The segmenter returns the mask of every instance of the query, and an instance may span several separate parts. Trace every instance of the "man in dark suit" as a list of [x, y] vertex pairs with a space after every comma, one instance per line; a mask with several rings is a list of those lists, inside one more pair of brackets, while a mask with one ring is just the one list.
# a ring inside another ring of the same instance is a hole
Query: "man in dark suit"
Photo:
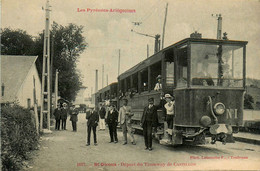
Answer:
[[75, 107], [75, 105], [73, 105], [71, 110], [70, 111], [70, 120], [72, 123], [73, 132], [77, 132], [77, 126], [78, 116], [77, 116], [79, 112], [78, 111]]
[[62, 124], [62, 130], [66, 130], [66, 123], [68, 112], [67, 104], [65, 103], [63, 103], [63, 108], [60, 110], [62, 110], [61, 114], [62, 112], [61, 116]]
[[149, 105], [144, 108], [144, 111], [141, 120], [141, 125], [143, 128], [143, 132], [145, 143], [146, 148], [144, 149], [151, 151], [152, 149], [152, 132], [153, 128], [157, 127], [158, 122], [158, 118], [157, 111], [158, 107], [154, 105], [154, 100], [153, 98], [149, 98], [148, 101]]
[[110, 110], [108, 112], [107, 119], [107, 123], [109, 128], [110, 138], [110, 143], [115, 142], [113, 143], [117, 143], [118, 142], [117, 133], [118, 116], [118, 112], [115, 107], [115, 105], [111, 105]]
[[94, 145], [97, 145], [96, 129], [96, 128], [98, 125], [99, 117], [97, 111], [98, 110], [93, 109], [92, 111], [88, 112], [87, 111], [86, 118], [88, 120], [87, 123], [87, 134], [88, 132], [87, 139], [87, 144], [85, 145], [89, 146], [90, 145], [91, 129], [93, 129], [94, 141]]
[[60, 105], [58, 102], [57, 107], [54, 111], [53, 116], [54, 114], [56, 122], [55, 126], [55, 130], [60, 130], [60, 123], [62, 111], [61, 110]]

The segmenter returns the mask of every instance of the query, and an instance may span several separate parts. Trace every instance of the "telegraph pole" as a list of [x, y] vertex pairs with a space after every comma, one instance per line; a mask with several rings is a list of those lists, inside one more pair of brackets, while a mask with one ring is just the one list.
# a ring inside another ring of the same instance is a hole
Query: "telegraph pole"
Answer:
[[154, 54], [158, 52], [159, 52], [160, 48], [160, 36], [161, 35], [157, 34], [155, 36], [142, 33], [137, 32], [132, 29], [131, 31], [136, 33], [137, 34], [145, 36], [154, 38], [155, 39]]
[[36, 125], [35, 123], [37, 134], [39, 134], [39, 124], [38, 115], [37, 106], [36, 93], [35, 82], [35, 78], [33, 75], [33, 90], [34, 104], [34, 109], [35, 119]]
[[96, 76], [95, 80], [96, 78], [95, 87], [95, 93], [99, 92], [98, 91], [98, 70], [96, 68]]
[[162, 50], [164, 47], [164, 42], [165, 30], [167, 18], [168, 2], [166, 5], [165, 15], [163, 28], [162, 41]]
[[55, 108], [57, 108], [58, 100], [58, 73], [59, 75], [58, 69], [56, 69], [55, 78]]
[[104, 86], [104, 63], [102, 66], [102, 89]]
[[119, 48], [119, 52], [118, 63], [118, 77], [120, 74], [120, 50]]
[[149, 56], [149, 45], [147, 43], [147, 59]]
[[[43, 120], [45, 115], [47, 115], [47, 128], [50, 132], [50, 111], [51, 103], [50, 99], [51, 95], [50, 88], [50, 33], [49, 29], [50, 15], [50, 9], [49, 0], [47, 0], [46, 5], [46, 9], [45, 7], [46, 14], [45, 18], [46, 18], [45, 22], [44, 39], [43, 59], [42, 79], [41, 99], [41, 106], [40, 125], [40, 131], [43, 131]], [[46, 86], [46, 82], [47, 80], [47, 84]], [[45, 108], [47, 105], [47, 109]]]
[[106, 84], [108, 87], [108, 75], [107, 73], [106, 78], [107, 84]]

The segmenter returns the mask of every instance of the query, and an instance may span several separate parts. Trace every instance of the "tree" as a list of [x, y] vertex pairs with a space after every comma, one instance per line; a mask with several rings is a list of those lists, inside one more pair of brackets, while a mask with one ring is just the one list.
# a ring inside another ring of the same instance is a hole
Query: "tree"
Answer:
[[13, 30], [9, 28], [4, 28], [6, 29], [1, 29], [1, 54], [4, 55], [31, 55], [33, 51], [34, 42], [32, 38], [33, 37], [29, 35], [24, 31], [19, 29], [15, 30]]
[[[59, 88], [60, 96], [69, 101], [75, 100], [76, 95], [78, 91], [82, 85], [80, 72], [76, 68], [77, 61], [80, 55], [85, 49], [87, 45], [85, 39], [82, 34], [83, 32], [83, 26], [78, 26], [74, 24], [70, 24], [67, 26], [63, 26], [58, 24], [54, 22], [52, 26], [52, 30], [50, 31], [51, 45], [50, 49], [52, 49], [52, 39], [54, 36], [54, 50], [49, 53], [53, 55], [53, 63], [52, 84], [54, 88], [55, 74], [55, 70], [58, 69], [59, 71]], [[12, 55], [33, 55], [38, 56], [36, 63], [37, 69], [41, 78], [42, 74], [43, 52], [44, 32], [40, 33], [33, 41], [32, 36], [28, 35], [25, 31], [19, 30], [12, 30], [7, 28], [5, 29], [1, 29], [1, 33], [2, 49], [1, 54]]]
[[[87, 45], [86, 41], [82, 34], [83, 32], [83, 26], [78, 26], [74, 24], [70, 24], [65, 27], [54, 22], [52, 26], [51, 35], [50, 33], [51, 41], [51, 46], [52, 48], [53, 39], [54, 37], [54, 51], [49, 54], [53, 54], [53, 76], [52, 74], [53, 86], [55, 79], [55, 70], [58, 69], [59, 73], [59, 87], [60, 96], [70, 101], [75, 100], [78, 91], [82, 85], [80, 72], [76, 68], [76, 64], [80, 55], [85, 49]], [[35, 51], [35, 55], [39, 56], [38, 60], [40, 61], [37, 66], [39, 72], [42, 73], [42, 69], [43, 43], [44, 35], [42, 32], [36, 40]]]

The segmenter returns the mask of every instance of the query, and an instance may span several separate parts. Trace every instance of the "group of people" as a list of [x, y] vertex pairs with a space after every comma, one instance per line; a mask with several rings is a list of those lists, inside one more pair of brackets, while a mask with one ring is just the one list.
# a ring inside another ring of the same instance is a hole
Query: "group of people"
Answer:
[[[91, 132], [93, 132], [94, 141], [94, 145], [97, 145], [97, 134], [96, 132], [98, 124], [101, 131], [106, 129], [106, 123], [108, 126], [110, 138], [109, 143], [118, 143], [117, 128], [118, 124], [122, 128], [123, 138], [123, 145], [128, 144], [127, 135], [128, 133], [130, 136], [130, 141], [132, 145], [136, 145], [134, 134], [135, 129], [132, 127], [133, 122], [132, 118], [134, 115], [131, 106], [128, 105], [128, 100], [123, 98], [123, 104], [118, 111], [115, 104], [111, 102], [106, 107], [101, 102], [99, 107], [92, 107], [86, 112], [87, 128], [87, 132], [86, 145], [90, 146]], [[173, 123], [175, 114], [174, 112], [175, 102], [173, 97], [169, 94], [165, 94], [165, 97], [162, 92], [159, 106], [154, 104], [154, 98], [149, 98], [147, 106], [143, 109], [143, 114], [140, 121], [140, 125], [143, 129], [143, 133], [145, 145], [145, 149], [151, 151], [152, 149], [152, 133], [157, 131], [158, 123], [158, 117], [157, 110], [162, 108], [165, 114], [165, 120], [167, 123], [168, 129], [165, 131], [168, 133], [168, 137], [171, 139], [172, 134], [173, 130]], [[73, 131], [77, 132], [78, 111], [74, 105], [69, 109], [66, 103], [62, 103], [62, 109], [60, 104], [57, 105], [57, 109], [55, 109], [54, 114], [56, 120], [56, 124], [55, 129], [58, 130], [60, 129], [60, 121], [62, 121], [62, 129], [66, 131], [66, 121], [68, 116], [70, 115], [70, 120], [72, 124]], [[161, 77], [160, 74], [157, 78], [157, 83], [155, 86], [154, 90], [159, 91], [163, 90], [162, 89]]]
[[70, 120], [72, 123], [72, 128], [75, 133], [77, 130], [77, 126], [78, 116], [77, 118], [78, 113], [79, 113], [77, 109], [75, 109], [75, 105], [72, 105], [71, 108], [68, 108], [67, 103], [63, 103], [62, 105], [59, 103], [58, 103], [56, 108], [53, 113], [54, 116], [56, 121], [55, 126], [55, 130], [60, 130], [60, 121], [61, 123], [61, 128], [62, 130], [66, 130], [66, 127], [67, 117], [70, 116]]
[[[117, 130], [118, 123], [121, 125], [124, 139], [123, 145], [127, 145], [127, 131], [130, 135], [131, 139], [131, 144], [136, 145], [135, 139], [133, 133], [134, 135], [134, 130], [132, 127], [132, 121], [131, 119], [134, 114], [131, 111], [131, 107], [126, 104], [128, 103], [127, 99], [123, 99], [123, 105], [118, 112], [115, 104], [111, 104], [107, 107], [107, 111], [105, 108], [101, 103], [98, 111], [94, 108], [87, 112], [86, 116], [87, 122], [87, 144], [85, 145], [89, 146], [90, 144], [91, 130], [93, 130], [94, 140], [94, 145], [97, 145], [96, 127], [98, 126], [98, 123], [100, 123], [100, 130], [105, 130], [105, 119], [109, 129], [110, 141], [109, 143], [118, 143]], [[104, 122], [99, 120], [104, 119]]]
[[[94, 140], [94, 145], [97, 145], [97, 141], [96, 128], [100, 122], [100, 131], [106, 129], [101, 125], [103, 121], [101, 123], [100, 121], [102, 117], [103, 117], [107, 124], [109, 129], [110, 140], [109, 143], [118, 143], [117, 129], [118, 123], [122, 129], [123, 137], [123, 145], [128, 144], [127, 135], [128, 133], [130, 136], [130, 141], [132, 145], [136, 145], [134, 134], [134, 129], [132, 126], [132, 120], [133, 114], [131, 106], [128, 105], [128, 100], [123, 98], [123, 104], [118, 111], [115, 104], [110, 104], [106, 110], [102, 103], [97, 109], [93, 108], [87, 112], [86, 116], [87, 122], [87, 141], [86, 145], [89, 146], [90, 144], [91, 130], [93, 130]], [[148, 98], [148, 105], [144, 108], [142, 117], [139, 125], [143, 128], [143, 133], [145, 144], [145, 149], [151, 151], [152, 149], [152, 133], [155, 132], [158, 125], [158, 119], [157, 110], [163, 107], [166, 115], [166, 120], [168, 127], [167, 133], [172, 137], [173, 122], [175, 114], [174, 113], [174, 107], [175, 105], [173, 97], [169, 94], [165, 94], [164, 99], [162, 97], [159, 105], [154, 105], [154, 98]]]
[[87, 141], [86, 145], [89, 146], [90, 144], [91, 130], [92, 130], [94, 138], [94, 145], [97, 145], [97, 140], [96, 129], [99, 122], [99, 130], [105, 130], [106, 124], [105, 126], [105, 121], [107, 124], [109, 129], [110, 139], [110, 143], [115, 142], [113, 143], [117, 143], [118, 142], [117, 133], [118, 113], [118, 112], [115, 105], [113, 104], [109, 105], [106, 110], [106, 108], [101, 103], [100, 106], [98, 109], [93, 107], [89, 110], [88, 110], [86, 114], [87, 124]]

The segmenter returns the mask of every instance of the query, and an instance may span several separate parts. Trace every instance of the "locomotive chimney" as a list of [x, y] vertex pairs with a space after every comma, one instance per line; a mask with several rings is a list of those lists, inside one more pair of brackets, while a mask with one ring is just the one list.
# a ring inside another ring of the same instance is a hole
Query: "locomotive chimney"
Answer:
[[220, 13], [218, 16], [218, 20], [217, 33], [217, 39], [221, 39], [222, 29], [222, 17]]

